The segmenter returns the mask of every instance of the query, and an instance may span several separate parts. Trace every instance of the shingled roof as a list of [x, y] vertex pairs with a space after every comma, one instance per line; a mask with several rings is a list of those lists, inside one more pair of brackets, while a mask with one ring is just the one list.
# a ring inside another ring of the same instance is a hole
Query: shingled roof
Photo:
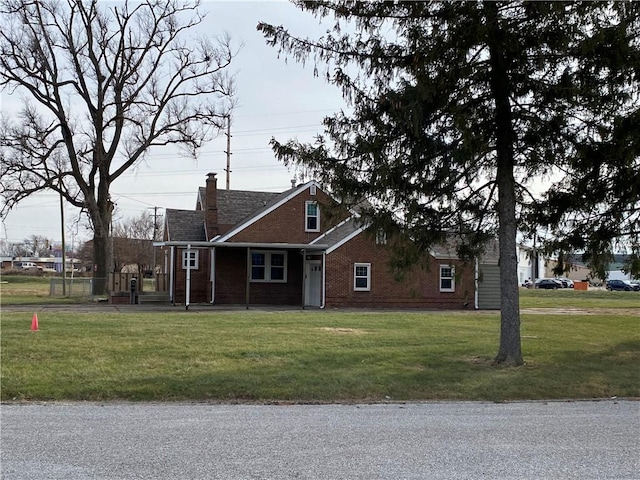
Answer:
[[[235, 225], [247, 218], [255, 214], [271, 204], [281, 197], [282, 193], [250, 191], [238, 190], [217, 190], [218, 223], [226, 225]], [[206, 190], [205, 187], [200, 187], [198, 193], [198, 208], [203, 208]]]
[[167, 230], [167, 238], [171, 241], [207, 241], [204, 224], [204, 211], [200, 210], [187, 210], [167, 209], [165, 213], [165, 223]]
[[329, 230], [314, 241], [310, 243], [324, 244], [328, 246], [328, 250], [331, 250], [335, 247], [340, 245], [352, 236], [361, 230], [362, 226], [360, 222], [352, 217], [350, 218], [337, 225], [337, 226]]

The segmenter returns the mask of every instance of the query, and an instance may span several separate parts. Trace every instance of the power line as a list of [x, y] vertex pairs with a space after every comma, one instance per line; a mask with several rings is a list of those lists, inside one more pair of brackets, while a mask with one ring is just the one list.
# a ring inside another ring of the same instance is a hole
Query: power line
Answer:
[[252, 134], [257, 134], [265, 132], [272, 132], [276, 130], [288, 130], [293, 129], [298, 130], [302, 128], [318, 127], [322, 127], [321, 122], [316, 124], [311, 124], [295, 126], [276, 127], [272, 127], [263, 129], [259, 129], [243, 130], [234, 132], [239, 135]]
[[256, 115], [238, 115], [234, 117], [238, 118], [251, 118], [270, 117], [288, 115], [297, 115], [307, 113], [335, 112], [341, 110], [341, 107], [337, 107], [333, 109], [308, 110], [300, 111], [296, 111], [273, 113], [268, 113]]

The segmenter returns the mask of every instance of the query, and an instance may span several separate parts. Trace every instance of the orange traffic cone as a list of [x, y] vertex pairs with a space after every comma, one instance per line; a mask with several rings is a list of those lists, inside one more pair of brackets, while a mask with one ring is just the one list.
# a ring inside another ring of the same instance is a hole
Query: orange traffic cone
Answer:
[[36, 313], [35, 312], [32, 319], [31, 330], [32, 331], [37, 331], [39, 330], [38, 325], [38, 318]]

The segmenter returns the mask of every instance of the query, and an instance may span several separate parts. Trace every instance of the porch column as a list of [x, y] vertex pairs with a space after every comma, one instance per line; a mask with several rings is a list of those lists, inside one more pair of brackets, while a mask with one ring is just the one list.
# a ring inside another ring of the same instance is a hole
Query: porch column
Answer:
[[246, 308], [248, 311], [249, 307], [250, 291], [251, 269], [251, 254], [250, 247], [247, 247], [247, 263], [246, 286]]
[[175, 304], [174, 293], [174, 286], [175, 264], [175, 247], [171, 245], [170, 250], [170, 263], [169, 284], [169, 288], [170, 302], [173, 306]]
[[302, 253], [303, 258], [302, 267], [303, 282], [302, 283], [302, 309], [305, 309], [306, 299], [306, 290], [308, 287], [307, 283], [308, 279], [306, 277], [306, 263], [307, 261], [306, 256], [306, 252], [307, 252], [306, 248], [303, 248]]
[[210, 261], [211, 266], [210, 279], [212, 284], [211, 287], [211, 304], [215, 304], [215, 254], [216, 250], [215, 247], [211, 249], [211, 263]]
[[187, 252], [186, 259], [187, 257], [186, 274], [186, 280], [185, 301], [185, 309], [188, 310], [190, 302], [190, 295], [191, 273], [191, 246], [189, 243], [187, 246]]

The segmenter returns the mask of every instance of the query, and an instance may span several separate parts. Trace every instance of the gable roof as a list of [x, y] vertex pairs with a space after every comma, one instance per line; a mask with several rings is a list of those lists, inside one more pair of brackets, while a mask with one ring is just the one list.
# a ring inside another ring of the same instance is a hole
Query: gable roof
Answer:
[[207, 241], [204, 225], [205, 219], [205, 212], [201, 210], [188, 210], [166, 209], [165, 214], [165, 223], [167, 231], [167, 238], [171, 241]]
[[[217, 190], [218, 221], [220, 224], [231, 225], [237, 224], [272, 202], [279, 197], [282, 193], [239, 190]], [[206, 191], [206, 187], [199, 187], [196, 209], [200, 210], [204, 210], [204, 202]]]
[[355, 217], [349, 217], [348, 218], [326, 232], [311, 242], [311, 244], [326, 244], [328, 247], [326, 253], [328, 254], [335, 250], [362, 232], [367, 227], [361, 226]]
[[[315, 181], [311, 181], [293, 188], [272, 197], [270, 201], [263, 203], [262, 207], [257, 209], [237, 223], [235, 227], [220, 237], [216, 238], [216, 242], [224, 242], [262, 218], [307, 189], [312, 185], [321, 188]], [[266, 193], [264, 192], [246, 192], [249, 193]], [[221, 211], [220, 204], [219, 211]]]

